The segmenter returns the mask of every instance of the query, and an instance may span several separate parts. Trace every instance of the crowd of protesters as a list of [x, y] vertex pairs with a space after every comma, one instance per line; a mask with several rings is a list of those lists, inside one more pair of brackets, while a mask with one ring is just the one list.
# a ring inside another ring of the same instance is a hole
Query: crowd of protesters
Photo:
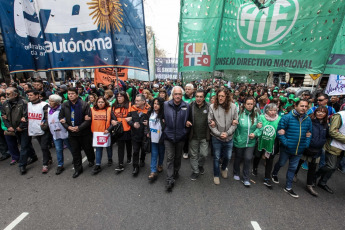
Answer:
[[[147, 180], [154, 182], [162, 172], [166, 171], [166, 191], [172, 191], [179, 176], [182, 158], [190, 159], [191, 173], [190, 178], [193, 182], [210, 169], [205, 171], [205, 162], [208, 155], [213, 155], [213, 183], [218, 185], [226, 178], [231, 170], [234, 180], [241, 181], [246, 188], [251, 186], [251, 177], [258, 177], [261, 169], [264, 173], [263, 184], [271, 190], [274, 183], [279, 183], [279, 171], [288, 162], [284, 191], [293, 197], [298, 197], [292, 188], [301, 167], [308, 169], [306, 189], [312, 196], [318, 196], [316, 186], [330, 193], [335, 193], [326, 183], [337, 169], [345, 174], [345, 161], [343, 157], [345, 148], [345, 102], [342, 96], [329, 97], [321, 91], [313, 92], [306, 90], [300, 95], [283, 87], [254, 84], [236, 84], [219, 80], [198, 80], [183, 85], [181, 81], [157, 80], [150, 82], [143, 82], [135, 80], [121, 81], [107, 85], [97, 84], [87, 80], [61, 82], [61, 84], [48, 84], [40, 79], [25, 81], [1, 83], [0, 94], [1, 103], [0, 162], [10, 158], [10, 166], [18, 163], [20, 175], [26, 174], [30, 164], [38, 161], [37, 153], [33, 147], [32, 138], [37, 138], [42, 156], [42, 174], [48, 173], [52, 168], [56, 168], [56, 176], [64, 172], [64, 149], [72, 154], [74, 170], [73, 179], [83, 174], [82, 151], [84, 151], [93, 175], [102, 172], [102, 157], [103, 147], [93, 147], [93, 139], [96, 132], [108, 134], [113, 138], [111, 145], [104, 148], [107, 154], [108, 166], [115, 164], [115, 171], [119, 174], [132, 164], [132, 175], [139, 176], [140, 168], [145, 167], [146, 159], [150, 156], [150, 173]], [[113, 143], [117, 146], [118, 162], [113, 161]], [[53, 163], [50, 148], [55, 148], [57, 162]], [[265, 165], [260, 169], [260, 159], [265, 160]], [[229, 162], [234, 158], [232, 168]]]

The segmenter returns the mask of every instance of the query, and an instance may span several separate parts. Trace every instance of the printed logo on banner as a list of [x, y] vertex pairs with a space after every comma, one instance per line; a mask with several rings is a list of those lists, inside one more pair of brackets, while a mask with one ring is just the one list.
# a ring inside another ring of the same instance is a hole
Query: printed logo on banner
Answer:
[[97, 145], [105, 145], [108, 141], [109, 136], [97, 136]]
[[184, 43], [184, 66], [205, 66], [210, 67], [211, 57], [209, 54], [208, 48], [208, 44], [206, 43]]
[[278, 0], [269, 6], [260, 10], [253, 2], [244, 4], [239, 8], [237, 22], [237, 29], [240, 39], [247, 45], [255, 47], [266, 47], [276, 43], [285, 37], [292, 29], [298, 17], [299, 11], [299, 4], [298, 0]]

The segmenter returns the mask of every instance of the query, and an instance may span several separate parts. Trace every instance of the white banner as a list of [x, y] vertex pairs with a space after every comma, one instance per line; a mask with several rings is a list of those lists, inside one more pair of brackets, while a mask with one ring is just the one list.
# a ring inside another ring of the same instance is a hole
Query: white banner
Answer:
[[325, 93], [330, 96], [337, 95], [345, 95], [345, 76], [331, 74], [329, 78], [327, 86], [325, 90]]
[[93, 135], [93, 147], [109, 147], [111, 144], [111, 138], [110, 134], [105, 134], [102, 132], [94, 132]]

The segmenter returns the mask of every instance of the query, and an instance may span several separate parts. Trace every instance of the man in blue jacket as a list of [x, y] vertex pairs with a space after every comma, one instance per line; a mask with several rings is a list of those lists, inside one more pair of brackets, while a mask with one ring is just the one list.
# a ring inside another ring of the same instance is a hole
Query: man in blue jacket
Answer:
[[303, 153], [304, 149], [308, 147], [310, 143], [312, 130], [312, 124], [311, 120], [306, 113], [308, 109], [308, 101], [303, 99], [297, 102], [296, 101], [295, 109], [288, 114], [282, 117], [278, 125], [278, 137], [281, 143], [280, 150], [280, 154], [279, 161], [275, 164], [274, 169], [272, 173], [272, 179], [274, 183], [279, 183], [277, 175], [281, 167], [283, 167], [289, 159], [289, 165], [286, 177], [286, 186], [283, 190], [296, 199], [299, 197], [292, 189], [292, 181], [300, 159]]
[[188, 120], [190, 109], [189, 105], [186, 102], [182, 101], [183, 89], [178, 86], [174, 86], [171, 92], [173, 99], [164, 103], [164, 112], [165, 128], [163, 132], [165, 140], [164, 142], [167, 156], [167, 169], [166, 188], [168, 192], [171, 192], [175, 181], [179, 176], [178, 172], [180, 168], [181, 164], [181, 160], [184, 143], [187, 137], [188, 132], [188, 128], [193, 124]]

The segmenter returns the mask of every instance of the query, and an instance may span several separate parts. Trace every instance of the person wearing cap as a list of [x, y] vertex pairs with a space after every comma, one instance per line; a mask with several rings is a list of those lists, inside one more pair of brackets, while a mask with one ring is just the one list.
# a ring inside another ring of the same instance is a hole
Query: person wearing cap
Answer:
[[323, 93], [319, 93], [317, 96], [317, 105], [309, 109], [307, 113], [309, 115], [314, 113], [317, 107], [318, 108], [320, 106], [325, 106], [328, 110], [328, 117], [330, 118], [332, 115], [336, 113], [336, 111], [331, 107], [327, 105], [329, 99], [328, 95]]
[[159, 95], [159, 85], [158, 84], [154, 84], [153, 87], [152, 94], [154, 98], [157, 98]]
[[286, 104], [284, 108], [287, 109], [289, 107], [294, 105], [294, 103], [293, 99], [295, 99], [295, 94], [291, 93], [292, 94], [289, 94], [288, 98], [288, 102]]
[[62, 98], [62, 102], [68, 99], [67, 88], [67, 86], [63, 84], [64, 85], [60, 85], [58, 92], [58, 95]]
[[287, 112], [285, 108], [284, 108], [287, 102], [288, 101], [286, 97], [280, 96], [279, 99], [280, 101], [278, 114], [279, 116], [283, 116], [283, 115], [287, 114]]

